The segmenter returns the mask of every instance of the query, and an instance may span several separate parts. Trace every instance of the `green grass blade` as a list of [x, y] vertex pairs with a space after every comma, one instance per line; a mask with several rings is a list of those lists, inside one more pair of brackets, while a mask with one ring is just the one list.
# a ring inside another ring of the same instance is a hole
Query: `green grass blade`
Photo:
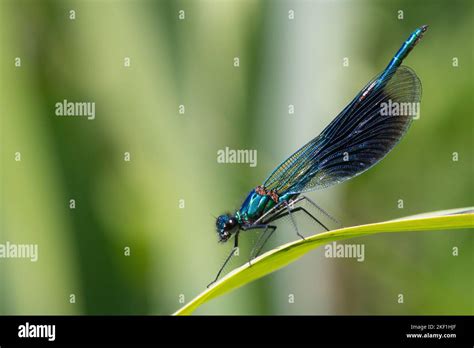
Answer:
[[305, 239], [285, 244], [262, 255], [252, 261], [252, 267], [247, 263], [231, 272], [177, 311], [173, 315], [189, 315], [201, 305], [212, 299], [262, 277], [283, 267], [296, 260], [311, 250], [323, 245], [336, 241], [381, 233], [398, 232], [409, 232], [435, 230], [444, 230], [474, 228], [474, 208], [464, 208], [430, 213], [384, 222], [343, 228], [314, 235]]

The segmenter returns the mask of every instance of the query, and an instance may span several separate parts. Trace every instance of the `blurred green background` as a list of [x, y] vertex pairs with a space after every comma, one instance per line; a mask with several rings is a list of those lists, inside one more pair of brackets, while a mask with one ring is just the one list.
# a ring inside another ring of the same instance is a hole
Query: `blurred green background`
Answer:
[[[473, 173], [473, 6], [471, 0], [429, 1], [52, 1], [0, 1], [0, 66], [1, 160], [0, 243], [38, 243], [40, 260], [0, 259], [0, 314], [169, 314], [203, 290], [215, 274], [232, 245], [217, 244], [213, 216], [238, 208], [249, 190], [262, 182], [272, 169], [295, 150], [319, 133], [375, 74], [382, 70], [411, 31], [423, 24], [430, 24], [429, 32], [404, 63], [416, 70], [423, 84], [421, 116], [393, 152], [376, 167], [349, 182], [308, 195], [348, 226], [386, 220], [423, 212], [474, 205]], [[350, 241], [365, 244], [365, 261], [325, 258], [323, 248], [313, 252], [284, 269], [200, 307], [197, 314], [474, 314], [473, 239], [471, 231], [436, 232], [382, 235]], [[63, 100], [96, 102], [96, 119], [55, 117], [55, 103]], [[258, 149], [258, 165], [216, 163], [217, 151], [228, 146], [234, 149]], [[293, 231], [281, 229], [274, 243], [295, 239]], [[76, 210], [69, 209], [69, 199], [76, 199]], [[15, 162], [14, 153], [21, 152], [22, 162]], [[131, 162], [124, 161], [124, 152], [131, 152]], [[131, 67], [124, 67], [124, 57], [130, 57]], [[288, 114], [289, 104], [295, 105], [295, 114]], [[404, 304], [397, 303], [399, 293], [404, 294]], [[15, 57], [21, 57], [21, 67], [15, 67]], [[234, 67], [234, 57], [240, 57], [240, 67]], [[180, 9], [185, 11], [185, 20], [178, 19]], [[452, 256], [453, 247], [459, 247], [459, 256]], [[185, 114], [178, 113], [179, 105], [185, 105]], [[130, 247], [131, 256], [124, 256], [125, 247]], [[241, 238], [249, 247], [251, 236]], [[349, 66], [343, 67], [343, 58], [349, 58]], [[70, 294], [75, 294], [76, 302], [70, 303]], [[77, 18], [68, 18], [73, 9]], [[293, 9], [294, 20], [287, 18]]]

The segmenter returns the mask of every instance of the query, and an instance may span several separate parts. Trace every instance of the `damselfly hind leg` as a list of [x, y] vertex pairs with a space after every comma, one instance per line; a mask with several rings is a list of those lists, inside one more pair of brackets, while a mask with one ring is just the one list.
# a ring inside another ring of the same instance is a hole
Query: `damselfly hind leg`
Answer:
[[[340, 223], [310, 199], [304, 196], [301, 196], [290, 203], [282, 202], [278, 205], [286, 211], [277, 212], [269, 217], [266, 221], [269, 222], [275, 221], [281, 218], [289, 215], [292, 221], [293, 226], [298, 236], [304, 240], [304, 236], [300, 234], [293, 215], [299, 212], [303, 213], [310, 217], [315, 222], [329, 232], [329, 228], [307, 210], [303, 207], [299, 206], [295, 208], [291, 207], [296, 203], [306, 200], [315, 207], [322, 213], [336, 223], [340, 225]], [[249, 264], [251, 265], [252, 260], [260, 255], [261, 251], [276, 229], [276, 226], [262, 224], [252, 226], [246, 229], [266, 228], [265, 230], [259, 237], [253, 248], [249, 257]]]
[[311, 205], [317, 209], [324, 215], [330, 219], [334, 222], [340, 227], [342, 227], [342, 224], [336, 219], [328, 213], [322, 208], [318, 205], [312, 200], [308, 197], [304, 195], [302, 195], [301, 198], [301, 200], [305, 200], [311, 204]]
[[[297, 213], [298, 212], [302, 212], [308, 216], [319, 225], [325, 229], [327, 231], [329, 231], [329, 228], [313, 215], [307, 210], [303, 207], [300, 206], [293, 209], [289, 209], [290, 204], [289, 204], [286, 212], [281, 212], [272, 217], [271, 221], [274, 221], [289, 215], [292, 220], [293, 224], [298, 235], [299, 236], [303, 239], [305, 239], [299, 233], [295, 223], [294, 224], [293, 214]], [[305, 198], [301, 199], [302, 200]]]

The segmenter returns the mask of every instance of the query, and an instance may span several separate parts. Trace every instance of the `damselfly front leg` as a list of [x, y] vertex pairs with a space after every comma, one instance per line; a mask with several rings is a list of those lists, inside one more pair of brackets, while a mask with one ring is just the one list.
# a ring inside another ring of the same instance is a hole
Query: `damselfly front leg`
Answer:
[[219, 277], [225, 267], [235, 253], [238, 249], [238, 241], [239, 233], [238, 231], [235, 235], [234, 240], [234, 245], [230, 253], [221, 267], [218, 272], [215, 278], [212, 282], [207, 285], [207, 287], [209, 287], [218, 280]]
[[292, 209], [290, 208], [290, 204], [286, 204], [287, 214], [290, 218], [297, 235], [304, 240], [305, 239], [303, 235], [299, 233], [299, 231], [295, 220], [292, 213]]
[[[225, 267], [235, 253], [238, 249], [238, 239], [240, 231], [235, 234], [234, 245], [230, 253], [221, 267], [218, 272], [214, 280], [206, 286], [208, 287], [217, 281]], [[247, 231], [257, 229], [265, 229], [264, 234], [263, 232], [264, 235], [266, 231], [270, 229], [273, 233], [276, 228], [276, 226], [265, 224], [253, 224], [255, 225], [241, 226], [241, 230], [243, 231]], [[268, 238], [266, 238], [264, 243], [265, 243]]]
[[[251, 229], [262, 228], [264, 228], [259, 226], [264, 226], [265, 230], [263, 232], [259, 237], [256, 242], [249, 256], [249, 265], [251, 265], [251, 261], [258, 256], [261, 251], [263, 247], [274, 232], [275, 231], [277, 227], [272, 225], [258, 225], [259, 227], [248, 228]], [[267, 234], [268, 230], [269, 232], [267, 236]]]

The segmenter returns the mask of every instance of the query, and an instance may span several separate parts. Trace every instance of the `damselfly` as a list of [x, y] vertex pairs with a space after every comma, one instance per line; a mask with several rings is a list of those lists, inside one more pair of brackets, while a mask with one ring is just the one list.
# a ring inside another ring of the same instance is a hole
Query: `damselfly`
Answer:
[[217, 280], [225, 266], [238, 248], [238, 239], [241, 232], [257, 229], [264, 229], [250, 254], [250, 261], [258, 255], [267, 241], [276, 229], [274, 222], [285, 216], [289, 216], [298, 236], [305, 239], [299, 232], [293, 215], [299, 212], [307, 215], [325, 229], [329, 230], [326, 226], [303, 207], [294, 205], [304, 200], [329, 217], [327, 213], [302, 193], [340, 183], [364, 172], [376, 164], [389, 153], [407, 131], [417, 111], [421, 96], [421, 82], [413, 70], [405, 66], [401, 66], [402, 62], [422, 37], [428, 26], [424, 25], [414, 31], [404, 43], [384, 70], [366, 85], [330, 124], [320, 134], [298, 150], [279, 165], [261, 185], [250, 191], [241, 208], [233, 214], [223, 214], [216, 219], [216, 228], [220, 242], [225, 242], [234, 236], [234, 247], [211, 284]]

